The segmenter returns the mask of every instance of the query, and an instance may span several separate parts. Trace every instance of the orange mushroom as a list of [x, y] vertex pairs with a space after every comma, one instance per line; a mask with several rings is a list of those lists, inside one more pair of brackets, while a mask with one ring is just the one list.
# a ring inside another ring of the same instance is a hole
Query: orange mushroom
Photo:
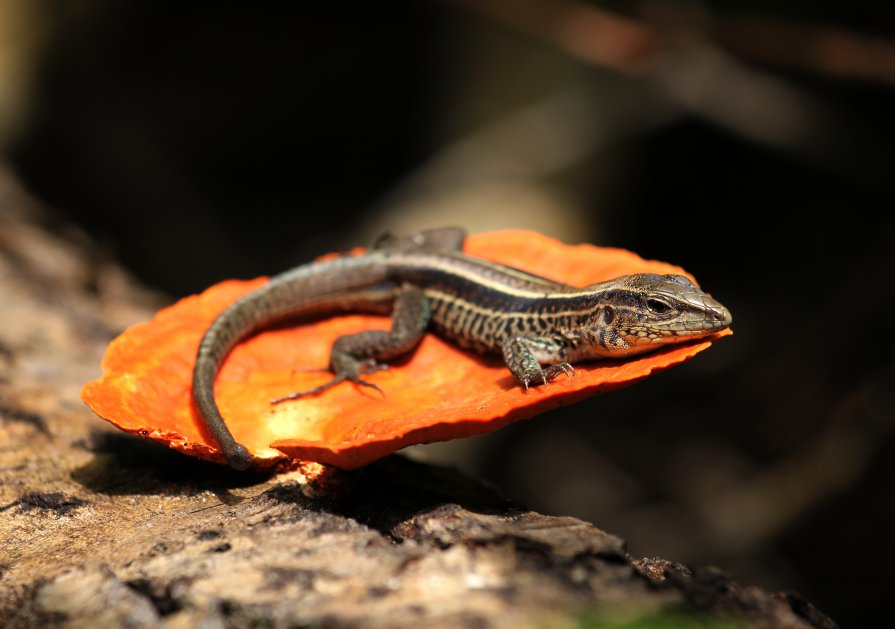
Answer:
[[[623, 361], [600, 361], [576, 365], [577, 375], [524, 391], [498, 357], [484, 357], [465, 351], [430, 333], [409, 358], [369, 377], [385, 394], [344, 383], [320, 395], [272, 406], [269, 400], [299, 390], [309, 389], [331, 378], [326, 369], [331, 344], [339, 336], [373, 328], [389, 328], [389, 318], [369, 315], [339, 315], [331, 318], [275, 327], [255, 335], [236, 347], [224, 364], [216, 382], [216, 400], [235, 438], [249, 449], [257, 465], [265, 468], [287, 457], [324, 463], [347, 469], [360, 467], [406, 446], [481, 434], [597, 393], [633, 383], [657, 371], [682, 362], [704, 350], [729, 330], [690, 344], [678, 345]], [[102, 362], [103, 376], [83, 387], [82, 398], [96, 414], [125, 431], [159, 441], [187, 454], [218, 462], [225, 460], [192, 405], [191, 376], [199, 341], [211, 321], [233, 301], [267, 281], [263, 278], [247, 281], [227, 280], [161, 311], [150, 321], [130, 328], [111, 343]], [[588, 245], [569, 246], [532, 231], [505, 231], [469, 236], [465, 248], [466, 253], [581, 286], [632, 273], [685, 274], [680, 268], [661, 262], [643, 260], [631, 252]]]

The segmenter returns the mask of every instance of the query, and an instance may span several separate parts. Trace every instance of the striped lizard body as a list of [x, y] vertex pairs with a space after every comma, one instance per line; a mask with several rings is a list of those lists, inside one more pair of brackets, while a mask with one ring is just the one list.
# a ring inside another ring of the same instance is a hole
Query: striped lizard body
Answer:
[[289, 317], [340, 311], [392, 312], [392, 330], [372, 330], [337, 338], [329, 360], [334, 379], [319, 387], [273, 400], [273, 404], [321, 393], [344, 380], [379, 389], [361, 377], [383, 368], [381, 362], [412, 351], [430, 326], [460, 346], [480, 353], [501, 353], [508, 368], [526, 389], [533, 384], [545, 384], [561, 373], [573, 374], [571, 363], [591, 359], [628, 356], [656, 349], [668, 344], [703, 337], [730, 326], [730, 312], [681, 275], [634, 274], [579, 289], [505, 266], [461, 254], [465, 232], [455, 227], [424, 232], [405, 238], [386, 237], [365, 254], [304, 265], [275, 277], [225, 310], [211, 325], [200, 343], [193, 378], [193, 395], [199, 411], [232, 467], [245, 470], [252, 462], [246, 449], [233, 439], [214, 400], [214, 380], [226, 356], [238, 342], [260, 328]]

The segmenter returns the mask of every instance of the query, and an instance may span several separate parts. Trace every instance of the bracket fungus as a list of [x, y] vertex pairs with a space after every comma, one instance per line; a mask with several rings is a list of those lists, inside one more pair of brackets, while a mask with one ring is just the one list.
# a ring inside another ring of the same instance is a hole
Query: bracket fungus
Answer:
[[[525, 391], [497, 357], [482, 357], [429, 333], [410, 356], [369, 377], [385, 394], [345, 383], [320, 395], [276, 405], [270, 399], [313, 387], [332, 377], [325, 369], [333, 340], [339, 336], [369, 329], [389, 329], [388, 317], [353, 314], [332, 316], [268, 328], [237, 345], [224, 364], [216, 382], [217, 403], [235, 438], [249, 449], [256, 467], [268, 467], [289, 458], [355, 469], [409, 445], [460, 438], [490, 432], [510, 423], [636, 381], [695, 356], [730, 331], [623, 360], [597, 361], [576, 365], [576, 375]], [[84, 386], [82, 398], [96, 414], [123, 430], [154, 440], [192, 456], [223, 463], [224, 458], [193, 407], [191, 388], [192, 371], [200, 338], [215, 317], [234, 301], [268, 280], [260, 278], [248, 281], [227, 280], [158, 312], [152, 320], [132, 327], [111, 343], [102, 362], [102, 377]], [[677, 266], [642, 259], [629, 251], [585, 245], [570, 246], [530, 231], [503, 231], [469, 236], [464, 252], [581, 287], [632, 273], [687, 274]]]

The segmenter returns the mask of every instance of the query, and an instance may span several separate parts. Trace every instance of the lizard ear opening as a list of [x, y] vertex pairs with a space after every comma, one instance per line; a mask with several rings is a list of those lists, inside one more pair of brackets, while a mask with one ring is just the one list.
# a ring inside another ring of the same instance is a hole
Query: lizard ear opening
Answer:
[[606, 305], [603, 310], [603, 317], [605, 325], [611, 325], [614, 320], [615, 316], [615, 311], [613, 307]]

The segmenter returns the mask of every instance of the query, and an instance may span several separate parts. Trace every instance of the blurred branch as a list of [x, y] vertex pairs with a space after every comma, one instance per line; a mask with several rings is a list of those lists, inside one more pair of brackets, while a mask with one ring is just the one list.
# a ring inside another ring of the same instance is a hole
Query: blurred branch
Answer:
[[635, 74], [644, 70], [648, 64], [663, 48], [658, 32], [644, 24], [574, 0], [447, 0], [453, 3], [485, 16], [501, 24], [546, 42], [583, 61], [596, 65], [604, 66], [626, 74]]
[[[400, 186], [377, 211], [378, 221], [367, 226], [365, 238], [380, 231], [383, 225], [410, 230], [441, 223], [445, 214], [456, 216], [475, 229], [496, 229], [511, 215], [513, 223], [563, 236], [566, 229], [581, 230], [580, 221], [560, 221], [557, 216], [569, 214], [532, 186], [532, 182], [575, 163], [622, 137], [693, 114], [751, 141], [790, 152], [802, 161], [841, 173], [851, 167], [841, 161], [842, 152], [828, 148], [842, 145], [843, 138], [834, 138], [830, 112], [810, 94], [790, 82], [732, 56], [720, 42], [747, 49], [746, 39], [765, 28], [765, 22], [723, 22], [695, 10], [693, 5], [648, 4], [645, 20], [630, 19], [576, 0], [451, 0], [452, 4], [544, 43], [590, 65], [607, 68], [631, 80], [608, 91], [581, 84], [509, 113], [448, 146]], [[779, 37], [828, 41], [824, 31], [775, 23]], [[804, 57], [836, 57], [818, 43]], [[839, 34], [850, 45], [839, 47], [851, 51], [863, 48], [858, 37]], [[493, 210], [503, 206], [515, 208], [506, 214]], [[754, 40], [756, 53], [766, 37]], [[726, 25], [738, 27], [727, 32]]]
[[813, 73], [878, 82], [895, 84], [895, 42], [879, 37], [869, 36], [840, 28], [799, 24], [770, 18], [720, 17], [709, 15], [692, 4], [677, 8], [666, 4], [648, 6], [664, 18], [658, 22], [641, 21], [617, 15], [607, 10], [576, 0], [447, 0], [452, 3], [546, 42], [583, 61], [627, 74], [638, 74], [648, 70], [657, 59], [673, 50], [680, 42], [682, 33], [697, 45], [714, 44], [734, 54], [760, 62], [796, 68]]
[[799, 88], [762, 70], [742, 62], [734, 53], [761, 61], [839, 77], [851, 77], [895, 83], [895, 43], [875, 38], [868, 38], [844, 30], [796, 25], [770, 20], [718, 19], [688, 7], [650, 6], [654, 21], [632, 19], [574, 0], [448, 0], [454, 4], [553, 46], [584, 62], [642, 80], [683, 110], [700, 116], [749, 139], [776, 147], [793, 149], [807, 159], [818, 160], [816, 141], [825, 131], [822, 108]]
[[840, 78], [855, 79], [895, 85], [895, 42], [883, 38], [863, 35], [839, 28], [803, 25], [762, 18], [726, 18], [715, 22], [710, 28], [710, 36], [730, 52], [757, 61]]

